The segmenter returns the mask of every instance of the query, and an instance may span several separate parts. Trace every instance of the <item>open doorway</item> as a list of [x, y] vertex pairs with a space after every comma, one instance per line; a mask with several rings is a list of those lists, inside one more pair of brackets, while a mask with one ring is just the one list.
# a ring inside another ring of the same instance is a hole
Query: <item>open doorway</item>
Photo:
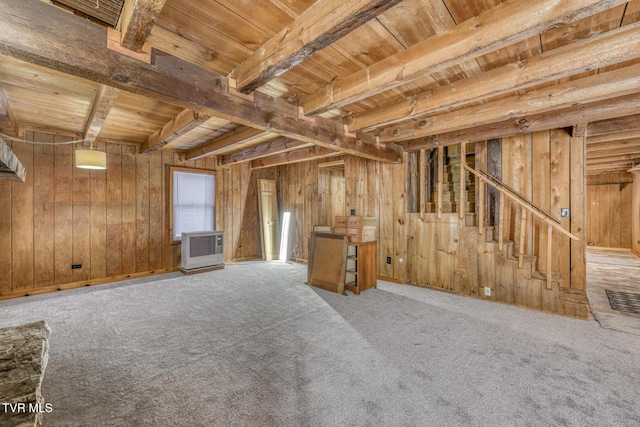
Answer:
[[318, 191], [320, 198], [320, 206], [318, 218], [319, 225], [333, 226], [336, 215], [346, 215], [346, 198], [345, 175], [345, 165], [344, 160], [322, 163], [318, 164]]
[[586, 229], [587, 251], [587, 292], [593, 315], [603, 327], [624, 331], [640, 335], [640, 300], [634, 305], [634, 301], [640, 293], [640, 258], [633, 253], [633, 222], [637, 220], [633, 212], [634, 186], [634, 175], [626, 172], [617, 172], [598, 175], [588, 175], [587, 180], [587, 225]]

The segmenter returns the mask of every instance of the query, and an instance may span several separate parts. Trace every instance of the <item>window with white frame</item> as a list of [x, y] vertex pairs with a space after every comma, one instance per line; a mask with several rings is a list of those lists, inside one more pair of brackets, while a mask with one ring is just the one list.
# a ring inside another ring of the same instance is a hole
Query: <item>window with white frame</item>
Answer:
[[201, 171], [181, 169], [172, 169], [172, 232], [174, 240], [180, 240], [183, 232], [210, 231], [215, 230], [215, 174], [211, 171]]

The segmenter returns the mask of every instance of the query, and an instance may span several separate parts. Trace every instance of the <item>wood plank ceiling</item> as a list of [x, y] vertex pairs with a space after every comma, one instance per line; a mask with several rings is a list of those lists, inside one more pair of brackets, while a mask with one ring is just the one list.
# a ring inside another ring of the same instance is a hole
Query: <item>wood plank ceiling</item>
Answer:
[[[509, 1], [489, 0], [353, 0], [132, 0], [118, 1], [94, 0], [52, 1], [76, 13], [76, 17], [40, 0], [0, 0], [3, 11], [0, 21], [0, 131], [13, 137], [30, 128], [86, 137], [87, 144], [96, 139], [140, 145], [141, 153], [159, 149], [183, 152], [188, 159], [215, 156], [230, 163], [266, 158], [261, 164], [271, 164], [286, 151], [295, 151], [285, 158], [295, 162], [344, 152], [384, 161], [399, 161], [401, 150], [413, 150], [555, 128], [586, 136], [588, 173], [627, 170], [640, 161], [640, 0]], [[151, 65], [107, 49], [107, 27], [117, 28], [120, 48], [151, 54]], [[78, 57], [91, 53], [93, 64]]]

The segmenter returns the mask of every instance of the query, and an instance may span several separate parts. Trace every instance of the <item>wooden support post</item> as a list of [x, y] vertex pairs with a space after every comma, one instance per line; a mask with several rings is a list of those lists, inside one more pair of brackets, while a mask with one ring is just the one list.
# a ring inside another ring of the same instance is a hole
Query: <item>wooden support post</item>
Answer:
[[463, 220], [466, 212], [465, 202], [466, 197], [466, 181], [465, 177], [466, 173], [466, 142], [462, 142], [460, 145], [460, 183], [459, 206], [459, 218]]
[[552, 249], [553, 245], [552, 244], [553, 230], [552, 226], [548, 223], [547, 242], [547, 275], [546, 279], [547, 283], [546, 285], [547, 289], [552, 289], [552, 282], [551, 284], [552, 276]]
[[527, 220], [527, 212], [525, 209], [521, 209], [521, 221], [520, 232], [519, 251], [518, 268], [521, 269], [523, 268], [524, 254], [524, 250], [525, 236]]
[[484, 181], [481, 177], [478, 180], [478, 234], [483, 236], [484, 232], [484, 212], [485, 208], [484, 197], [485, 194]]
[[498, 248], [501, 252], [503, 249], [503, 244], [504, 236], [503, 238], [504, 208], [504, 197], [501, 193], [499, 196], [500, 197], [499, 206], [499, 212], [498, 235]]
[[419, 173], [419, 185], [418, 189], [419, 205], [419, 213], [426, 213], [426, 150], [422, 148], [419, 152], [419, 159], [418, 163]]
[[442, 211], [443, 211], [442, 207], [443, 185], [444, 151], [444, 147], [440, 146], [438, 148], [438, 181], [437, 194], [438, 198], [437, 203], [437, 217], [439, 220], [442, 216]]

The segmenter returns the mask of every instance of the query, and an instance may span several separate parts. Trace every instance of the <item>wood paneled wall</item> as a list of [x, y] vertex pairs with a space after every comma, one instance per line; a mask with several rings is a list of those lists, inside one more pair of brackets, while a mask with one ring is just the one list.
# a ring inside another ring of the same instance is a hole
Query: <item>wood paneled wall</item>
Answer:
[[[124, 278], [175, 270], [180, 264], [180, 244], [172, 244], [165, 231], [167, 216], [167, 177], [169, 165], [216, 170], [215, 158], [184, 162], [176, 153], [157, 151], [150, 155], [136, 155], [136, 145], [98, 143], [97, 149], [108, 153], [108, 168], [104, 172], [74, 168], [74, 145], [41, 145], [12, 141], [11, 148], [27, 169], [26, 183], [0, 181], [0, 298], [78, 286]], [[248, 164], [218, 169], [216, 185], [216, 228], [225, 230], [225, 259], [260, 257], [255, 176]], [[27, 141], [66, 143], [72, 138], [27, 131]], [[72, 269], [71, 264], [82, 264], [82, 268]], [[267, 171], [259, 174], [267, 176], [274, 173]]]
[[[357, 215], [377, 217], [379, 230], [378, 253], [378, 276], [399, 282], [444, 289], [461, 294], [577, 317], [586, 317], [588, 313], [585, 291], [585, 240], [572, 244], [568, 238], [553, 232], [552, 270], [554, 274], [553, 288], [548, 290], [541, 269], [546, 269], [547, 226], [530, 219], [526, 226], [525, 252], [528, 256], [529, 269], [518, 269], [517, 260], [507, 251], [499, 251], [484, 243], [487, 234], [480, 236], [473, 217], [460, 220], [458, 214], [443, 214], [440, 220], [436, 214], [407, 213], [407, 164], [393, 165], [345, 156], [346, 215], [353, 208]], [[584, 171], [584, 142], [581, 138], [573, 139], [563, 130], [506, 137], [502, 142], [502, 180], [560, 220], [565, 228], [580, 236], [584, 235], [585, 178]], [[293, 238], [302, 258], [308, 258], [308, 239], [313, 225], [322, 219], [326, 222], [322, 199], [325, 190], [319, 186], [318, 165], [322, 160], [277, 167], [276, 176], [281, 210], [291, 210], [297, 224]], [[507, 240], [518, 241], [520, 209], [505, 202]], [[572, 209], [572, 218], [559, 218], [562, 206]], [[486, 286], [493, 290], [489, 297], [480, 292]], [[386, 263], [386, 257], [391, 257], [391, 264]]]
[[[292, 212], [292, 220], [295, 225], [292, 229], [292, 245], [298, 258], [308, 259], [308, 241], [313, 225], [333, 225], [332, 215], [347, 215], [352, 209], [359, 215], [378, 218], [379, 236], [378, 248], [380, 276], [399, 281], [404, 280], [405, 272], [403, 264], [406, 251], [406, 238], [405, 223], [406, 173], [404, 164], [385, 164], [350, 156], [327, 159], [276, 167], [276, 174], [280, 212], [287, 211]], [[337, 204], [344, 206], [344, 212], [336, 213], [332, 204], [322, 198], [329, 197], [341, 197], [322, 187], [332, 184], [317, 167], [320, 163], [344, 160], [344, 184], [345, 188], [344, 201], [340, 200]], [[392, 257], [392, 264], [386, 264], [386, 256]]]
[[635, 173], [634, 176], [633, 188], [632, 201], [632, 250], [636, 255], [640, 256], [640, 174]]
[[587, 242], [591, 242], [595, 247], [619, 248], [630, 249], [632, 242], [632, 212], [633, 178], [629, 173], [623, 174], [618, 173], [607, 175], [596, 175], [588, 178], [587, 193]]

